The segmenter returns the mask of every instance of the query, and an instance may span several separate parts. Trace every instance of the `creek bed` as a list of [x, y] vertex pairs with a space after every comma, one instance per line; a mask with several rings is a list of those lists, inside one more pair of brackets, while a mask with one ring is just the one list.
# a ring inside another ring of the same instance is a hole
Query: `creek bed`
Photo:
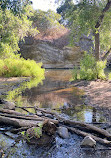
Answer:
[[[4, 92], [1, 84], [1, 94], [2, 98], [8, 99], [12, 99], [12, 101], [16, 102], [16, 105], [21, 106], [32, 106], [36, 105], [40, 108], [49, 108], [57, 112], [61, 115], [66, 118], [69, 118], [73, 120], [82, 121], [88, 123], [106, 123], [109, 121], [102, 108], [101, 109], [94, 107], [90, 105], [86, 105], [84, 104], [85, 98], [85, 94], [84, 90], [79, 87], [74, 87], [71, 83], [70, 81], [71, 77], [71, 70], [46, 70], [45, 76], [45, 80], [40, 84], [34, 87], [30, 85], [30, 88], [26, 86], [23, 85], [30, 82], [24, 81], [22, 85], [17, 83], [15, 86], [11, 83], [11, 87], [9, 84], [10, 83], [4, 84], [10, 87], [11, 89], [9, 88], [7, 94], [7, 88]], [[80, 148], [80, 144], [83, 138], [74, 134], [70, 134], [70, 138], [68, 139], [61, 139], [61, 138], [57, 136], [56, 139], [55, 143], [51, 146], [47, 147], [43, 147], [31, 146], [27, 145], [26, 142], [19, 140], [21, 141], [16, 142], [12, 139], [8, 137], [1, 132], [0, 135], [0, 146], [4, 149], [6, 156], [4, 157], [16, 158], [14, 157], [25, 158], [45, 158], [43, 157], [52, 158], [88, 158], [86, 157], [95, 158], [110, 158], [111, 156], [111, 152], [108, 148], [98, 144], [97, 145], [96, 149], [86, 149]], [[26, 113], [28, 113], [24, 111], [16, 107], [16, 111]], [[31, 114], [35, 112], [33, 110], [29, 108], [28, 110]], [[16, 138], [17, 135], [10, 135], [15, 138]], [[4, 129], [7, 127], [0, 127]], [[21, 86], [23, 88], [18, 88]], [[13, 90], [12, 88], [12, 84], [13, 86]], [[17, 91], [15, 90], [18, 89]]]

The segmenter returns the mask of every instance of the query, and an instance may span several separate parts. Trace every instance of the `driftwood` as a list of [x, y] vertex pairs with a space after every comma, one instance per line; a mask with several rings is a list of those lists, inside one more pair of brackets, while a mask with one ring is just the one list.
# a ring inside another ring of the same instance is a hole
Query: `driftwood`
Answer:
[[[2, 116], [4, 116], [10, 118], [14, 118], [18, 119], [29, 120], [40, 121], [44, 121], [48, 118], [44, 117], [42, 117], [32, 116], [33, 117], [29, 116], [25, 115], [27, 116], [19, 116], [6, 114], [0, 114]], [[48, 120], [56, 124], [58, 124], [58, 121], [57, 120], [49, 119]]]
[[10, 132], [15, 134], [19, 132], [27, 130], [29, 127], [20, 127], [22, 128], [12, 129], [11, 128]]
[[90, 136], [95, 140], [101, 144], [111, 146], [111, 141], [109, 141], [105, 139], [100, 138], [91, 134], [84, 132], [75, 128], [69, 127], [67, 127], [69, 131], [70, 131], [77, 134], [77, 135], [84, 136], [82, 137]]
[[[58, 120], [51, 119], [44, 117], [39, 117], [36, 115], [26, 115], [15, 111], [11, 110], [0, 109], [0, 112], [3, 112], [1, 113], [0, 114], [2, 116], [4, 116], [10, 118], [14, 118], [28, 120], [40, 121], [44, 121], [48, 119], [50, 121], [56, 124], [58, 124]], [[0, 123], [2, 123], [1, 121]]]
[[22, 119], [11, 118], [9, 117], [0, 116], [0, 123], [2, 124], [9, 125], [17, 127], [21, 128], [19, 127], [28, 127], [26, 126], [30, 127], [33, 126], [37, 126], [38, 124], [42, 122], [43, 121], [26, 120]]
[[58, 113], [47, 110], [46, 110], [42, 108], [36, 108], [37, 111], [40, 111], [47, 114], [50, 114], [56, 117], [56, 119], [60, 121], [61, 120], [63, 120], [63, 118], [58, 115]]
[[[75, 121], [71, 120], [67, 120], [60, 116], [59, 115], [58, 113], [48, 110], [40, 108], [34, 107], [36, 111], [40, 111], [45, 114], [49, 114], [53, 115], [56, 119], [50, 119], [47, 117], [42, 116], [40, 117], [34, 114], [35, 115], [27, 115], [14, 111], [15, 110], [0, 109], [0, 123], [2, 124], [6, 124], [17, 127], [19, 129], [15, 129], [9, 130], [14, 133], [16, 133], [25, 130], [27, 130], [29, 127], [38, 126], [39, 123], [43, 123], [48, 120], [51, 122], [52, 122], [57, 125], [62, 125], [60, 124], [67, 126], [68, 130], [84, 137], [88, 135], [89, 135], [98, 142], [105, 145], [111, 146], [111, 141], [108, 140], [111, 140], [111, 134], [106, 131], [107, 130], [102, 129], [90, 124], [87, 124], [83, 122]], [[96, 136], [94, 134], [95, 132]], [[101, 139], [104, 138], [106, 139]], [[92, 133], [89, 133], [90, 132]]]
[[80, 129], [90, 131], [103, 136], [104, 137], [109, 138], [107, 139], [111, 140], [111, 134], [109, 133], [105, 130], [92, 125], [87, 124], [82, 122], [76, 121], [66, 120], [64, 119], [63, 123], [67, 125], [68, 124], [71, 126], [73, 126]]
[[19, 112], [13, 111], [15, 110], [4, 109], [0, 109], [0, 112], [3, 113], [14, 114], [19, 116], [23, 116], [26, 115]]
[[56, 113], [49, 111], [43, 110], [39, 108], [36, 108], [39, 110], [45, 113], [46, 113], [50, 114], [55, 115], [56, 118], [60, 120], [59, 121], [63, 124], [71, 126], [73, 126], [80, 129], [81, 128], [83, 130], [90, 131], [100, 135], [101, 136], [108, 138], [108, 140], [111, 140], [111, 134], [109, 133], [105, 130], [92, 125], [87, 124], [83, 122], [68, 120], [67, 120], [61, 117]]

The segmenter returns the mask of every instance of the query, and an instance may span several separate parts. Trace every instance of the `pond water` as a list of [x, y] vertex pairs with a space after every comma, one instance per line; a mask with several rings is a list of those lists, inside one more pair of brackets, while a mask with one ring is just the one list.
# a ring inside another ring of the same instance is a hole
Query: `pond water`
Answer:
[[[84, 104], [85, 94], [83, 90], [79, 88], [75, 87], [70, 83], [71, 75], [71, 70], [46, 70], [45, 75], [45, 79], [41, 82], [36, 80], [26, 81], [20, 84], [20, 86], [15, 87], [10, 91], [7, 93], [2, 94], [2, 97], [8, 100], [10, 100], [15, 101], [17, 106], [33, 106], [35, 105], [41, 108], [49, 108], [57, 112], [61, 115], [66, 118], [69, 118], [74, 120], [83, 121], [87, 123], [102, 123], [107, 121], [107, 119], [104, 115], [104, 111], [93, 107], [89, 105], [87, 106]], [[5, 157], [14, 158], [18, 157], [19, 158], [75, 158], [88, 158], [86, 157], [95, 158], [110, 158], [111, 156], [111, 152], [104, 149], [107, 149], [99, 144], [97, 147], [99, 150], [101, 147], [101, 151], [92, 149], [81, 149], [80, 147], [80, 143], [82, 139], [82, 138], [74, 134], [72, 136], [70, 133], [70, 138], [68, 139], [62, 139], [57, 136], [56, 138], [56, 142], [53, 146], [45, 148], [39, 148], [34, 146], [30, 146], [23, 142], [22, 141], [16, 142], [12, 139], [17, 137], [17, 135], [12, 134], [8, 133], [8, 137], [1, 132], [0, 135], [0, 144], [6, 152], [6, 153]], [[16, 108], [16, 111], [21, 111], [19, 112], [27, 113], [19, 108]], [[31, 113], [35, 112], [30, 108], [27, 109]], [[1, 126], [0, 129], [10, 128], [12, 127], [5, 127]]]

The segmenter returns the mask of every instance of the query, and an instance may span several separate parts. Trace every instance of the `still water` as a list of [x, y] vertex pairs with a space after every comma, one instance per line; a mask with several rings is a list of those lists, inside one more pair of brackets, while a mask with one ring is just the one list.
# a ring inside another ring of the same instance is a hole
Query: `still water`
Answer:
[[[46, 70], [45, 75], [45, 79], [42, 81], [34, 80], [26, 81], [22, 83], [18, 86], [13, 88], [13, 90], [9, 91], [3, 95], [1, 96], [8, 100], [11, 100], [15, 102], [17, 106], [33, 106], [35, 105], [41, 108], [49, 108], [57, 112], [64, 117], [67, 118], [74, 120], [83, 121], [89, 123], [98, 122], [106, 122], [106, 119], [102, 110], [97, 109], [89, 105], [86, 106], [84, 103], [84, 95], [85, 95], [84, 91], [80, 88], [74, 87], [71, 83], [70, 81], [71, 77], [71, 70]], [[100, 145], [97, 146], [98, 149], [100, 147], [102, 151], [91, 149], [85, 150], [79, 147], [82, 140], [82, 138], [74, 134], [72, 136], [70, 133], [70, 138], [68, 139], [62, 139], [57, 136], [56, 139], [56, 143], [52, 146], [51, 147], [39, 148], [34, 146], [30, 146], [28, 145], [24, 142], [20, 141], [16, 143], [14, 139], [12, 139], [17, 137], [17, 135], [8, 133], [8, 135], [11, 135], [10, 138], [5, 135], [3, 135], [1, 131], [0, 136], [0, 145], [6, 152], [6, 153], [5, 157], [12, 158], [48, 158], [89, 158], [87, 157], [94, 158], [107, 158], [111, 156], [111, 152], [109, 151], [102, 150], [104, 147]], [[16, 108], [16, 111], [20, 111], [21, 112], [26, 113], [25, 111], [21, 110], [19, 109], [21, 108]], [[29, 107], [28, 110], [31, 113], [35, 112], [31, 109]], [[1, 126], [0, 129], [11, 128], [9, 127], [5, 127]]]
[[[83, 121], [87, 123], [98, 122], [105, 122], [106, 118], [104, 117], [103, 112], [89, 105], [87, 107], [84, 103], [84, 95], [85, 95], [84, 91], [80, 88], [74, 87], [70, 82], [72, 74], [72, 70], [46, 70], [45, 74], [45, 78], [44, 80], [32, 79], [30, 81], [24, 82], [19, 86], [10, 91], [3, 96], [8, 100], [14, 101], [18, 107], [19, 106], [25, 107], [32, 106], [37, 106], [40, 108], [49, 108], [53, 110], [56, 110], [58, 113], [63, 115], [68, 118], [79, 121]], [[28, 112], [33, 113], [35, 109], [29, 108], [28, 108]], [[27, 113], [19, 108], [16, 108], [16, 111]]]

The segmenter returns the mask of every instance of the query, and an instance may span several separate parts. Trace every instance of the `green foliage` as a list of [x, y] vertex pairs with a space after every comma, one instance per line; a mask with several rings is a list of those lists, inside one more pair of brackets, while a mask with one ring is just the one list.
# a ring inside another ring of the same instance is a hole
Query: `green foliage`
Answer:
[[[62, 1], [61, 6], [57, 9], [58, 13], [62, 15], [63, 19], [67, 21], [67, 24], [71, 30], [71, 43], [73, 43], [78, 42], [82, 34], [84, 34], [88, 36], [91, 32], [94, 36], [95, 31], [99, 31], [95, 29], [95, 26], [99, 18], [102, 13], [102, 11], [107, 3], [109, 1], [105, 0], [101, 0], [103, 1], [97, 0], [80, 0], [75, 3], [71, 0], [60, 0]], [[110, 48], [111, 40], [110, 29], [111, 31], [111, 7], [105, 14], [103, 21], [99, 30], [100, 34], [100, 48], [102, 52], [107, 50]]]
[[21, 106], [23, 106], [23, 102], [22, 93], [26, 88], [31, 89], [33, 87], [37, 87], [37, 86], [40, 82], [42, 85], [42, 81], [44, 78], [44, 69], [39, 69], [38, 73], [38, 77], [32, 78], [28, 81], [24, 81], [24, 82], [20, 84], [20, 86], [13, 90], [7, 92], [6, 99], [7, 100], [13, 101], [13, 99], [16, 103], [16, 105]]
[[111, 80], [111, 73], [108, 74], [108, 79]]
[[34, 14], [31, 19], [35, 25], [39, 28], [39, 31], [44, 31], [44, 32], [48, 29], [52, 28], [53, 27], [59, 27], [60, 25], [59, 21], [61, 17], [62, 16], [58, 14], [53, 11], [49, 10], [47, 12], [40, 10], [36, 10], [35, 9]]
[[92, 54], [85, 54], [84, 58], [80, 61], [80, 79], [87, 79], [85, 80], [97, 79], [96, 63], [96, 61]]
[[25, 6], [32, 3], [30, 0], [0, 0], [0, 5], [2, 9], [3, 10], [8, 9], [12, 11], [10, 12], [13, 12], [16, 16], [16, 14], [20, 14], [23, 13]]
[[29, 142], [30, 142], [32, 138], [37, 138], [37, 139], [41, 137], [42, 135], [42, 123], [38, 125], [41, 125], [38, 127], [33, 127], [31, 128], [31, 132], [29, 135], [27, 132], [23, 131], [21, 133], [24, 139], [28, 141]]
[[1, 62], [0, 66], [1, 70], [0, 68], [0, 75], [6, 77], [20, 77], [22, 76], [27, 77], [31, 76], [29, 77], [38, 77], [44, 74], [44, 70], [42, 69], [41, 68], [42, 63], [41, 65], [41, 63], [37, 64], [35, 61], [31, 60], [27, 59], [29, 60], [22, 59], [24, 58], [18, 59], [14, 59], [8, 58], [6, 59], [0, 60], [0, 64]]
[[6, 10], [7, 9], [11, 11], [14, 15], [20, 15], [25, 13], [25, 7], [28, 5], [32, 4], [32, 1], [30, 0], [0, 0], [0, 5], [2, 9], [2, 10]]
[[103, 79], [106, 79], [106, 75], [104, 73], [104, 69], [106, 66], [106, 61], [98, 61], [97, 63], [93, 55], [91, 54], [89, 54], [85, 53], [85, 56], [83, 58], [80, 62], [80, 70], [74, 69], [73, 74], [73, 79], [75, 80], [79, 79], [86, 80]]
[[25, 131], [23, 131], [20, 133], [24, 136], [25, 135]]
[[25, 14], [21, 14], [21, 16], [15, 15], [9, 10], [5, 9], [4, 11], [0, 6], [0, 58], [19, 58], [20, 56], [20, 54], [17, 54], [20, 49], [19, 48], [18, 44], [21, 39], [22, 41], [24, 37], [28, 35], [28, 34], [33, 35], [37, 33], [37, 29], [35, 28], [34, 30], [32, 27], [32, 21], [30, 21], [29, 17], [32, 16], [32, 10], [31, 6], [26, 6], [25, 9]]
[[110, 35], [111, 29], [111, 9], [108, 11], [107, 11], [103, 20], [100, 31], [100, 42], [101, 50], [105, 52], [107, 49], [108, 51], [111, 46], [111, 33]]
[[106, 60], [104, 61], [98, 61], [96, 65], [96, 69], [98, 76], [98, 78], [102, 79], [106, 79], [106, 74], [105, 76], [104, 70], [106, 67], [107, 60], [106, 62]]
[[38, 137], [36, 138], [40, 138], [42, 135], [42, 127], [35, 127], [34, 129], [35, 135]]

